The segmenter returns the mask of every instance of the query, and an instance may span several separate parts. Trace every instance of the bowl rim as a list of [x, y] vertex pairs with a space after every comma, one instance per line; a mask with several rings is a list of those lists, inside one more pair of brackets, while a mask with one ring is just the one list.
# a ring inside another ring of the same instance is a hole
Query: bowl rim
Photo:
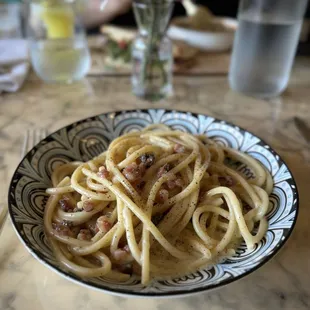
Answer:
[[[256, 271], [268, 262], [280, 251], [290, 238], [295, 228], [299, 214], [299, 205], [300, 199], [297, 184], [291, 170], [281, 156], [276, 152], [272, 146], [267, 143], [257, 135], [231, 122], [221, 119], [212, 116], [204, 113], [191, 112], [187, 110], [159, 108], [143, 108], [139, 109], [113, 110], [90, 116], [76, 121], [66, 125], [51, 133], [45, 138], [29, 150], [25, 156], [20, 161], [12, 175], [8, 190], [8, 206], [11, 223], [19, 239], [31, 255], [32, 255], [40, 262], [51, 270], [65, 278], [75, 283], [94, 290], [122, 297], [137, 297], [146, 298], [150, 297], [161, 298], [171, 298], [184, 297], [210, 291], [227, 285], [243, 278]], [[139, 112], [146, 113], [151, 110], [156, 111], [163, 111], [167, 113], [184, 113], [189, 114], [195, 117], [202, 116], [213, 118], [215, 122], [226, 124], [234, 128], [237, 128], [244, 132], [248, 132], [254, 137], [260, 139], [261, 144], [268, 146], [270, 151], [272, 151], [274, 156], [278, 156], [278, 161], [282, 162], [286, 167], [291, 177], [291, 184], [295, 186], [294, 198], [296, 199], [295, 208], [296, 213], [291, 226], [287, 232], [284, 239], [279, 240], [277, 247], [260, 262], [254, 267], [239, 275], [205, 287], [200, 287], [192, 289], [186, 289], [175, 291], [166, 291], [158, 293], [150, 292], [140, 292], [132, 291], [122, 288], [115, 289], [108, 286], [103, 287], [94, 283], [89, 283], [73, 274], [67, 272], [59, 267], [47, 262], [41, 253], [37, 254], [30, 246], [28, 246], [21, 233], [17, 228], [17, 224], [13, 214], [12, 205], [14, 200], [10, 194], [15, 187], [13, 183], [14, 177], [17, 173], [23, 161], [31, 154], [33, 150], [41, 146], [42, 142], [51, 136], [77, 123], [83, 123], [100, 116], [112, 114], [118, 115], [123, 114]]]

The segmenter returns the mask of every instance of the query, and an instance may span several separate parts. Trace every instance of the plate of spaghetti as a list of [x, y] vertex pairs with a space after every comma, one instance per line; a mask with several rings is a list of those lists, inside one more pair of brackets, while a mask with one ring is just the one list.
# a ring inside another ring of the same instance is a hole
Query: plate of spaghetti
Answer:
[[275, 151], [262, 140], [242, 128], [212, 117], [185, 112], [157, 109], [106, 113], [79, 121], [56, 131], [38, 144], [25, 156], [14, 173], [9, 190], [9, 210], [13, 225], [20, 239], [33, 256], [56, 272], [68, 279], [88, 287], [118, 295], [163, 297], [188, 295], [223, 286], [247, 275], [266, 263], [284, 244], [294, 228], [298, 211], [298, 194], [295, 182], [287, 166]]

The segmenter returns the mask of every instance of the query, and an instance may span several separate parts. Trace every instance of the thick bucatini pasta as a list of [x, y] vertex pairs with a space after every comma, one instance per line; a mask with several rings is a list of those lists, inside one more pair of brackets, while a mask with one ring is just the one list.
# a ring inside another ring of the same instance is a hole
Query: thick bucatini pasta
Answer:
[[[126, 134], [112, 141], [107, 151], [85, 163], [75, 162], [62, 165], [53, 172], [52, 179], [53, 187], [47, 190], [50, 196], [45, 209], [44, 222], [47, 235], [57, 258], [67, 269], [82, 277], [96, 277], [101, 276], [118, 281], [125, 281], [132, 275], [141, 276], [142, 284], [147, 284], [152, 278], [173, 277], [179, 276], [216, 262], [221, 258], [233, 255], [240, 241], [244, 240], [249, 250], [262, 239], [268, 226], [265, 216], [269, 203], [269, 195], [273, 186], [272, 178], [265, 168], [257, 161], [248, 155], [230, 148], [220, 146], [203, 135], [193, 135], [179, 131], [174, 131], [163, 125], [152, 125], [142, 131]], [[227, 161], [243, 163], [252, 171], [252, 178], [248, 181], [242, 174], [226, 165]], [[256, 227], [256, 234], [251, 233]]]

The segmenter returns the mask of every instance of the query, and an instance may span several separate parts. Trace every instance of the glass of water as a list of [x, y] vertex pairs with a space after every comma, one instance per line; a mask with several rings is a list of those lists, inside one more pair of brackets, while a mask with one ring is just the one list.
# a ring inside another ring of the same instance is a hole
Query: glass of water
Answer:
[[240, 4], [238, 17], [239, 23], [237, 32], [235, 37], [229, 76], [229, 82], [232, 89], [254, 97], [267, 98], [275, 97], [283, 92], [287, 86], [291, 71], [301, 30], [303, 18], [306, 8], [307, 0], [241, 0]]
[[68, 83], [82, 79], [87, 73], [90, 67], [90, 55], [84, 28], [80, 20], [75, 6], [72, 5], [72, 1], [64, 0], [36, 0], [31, 2], [30, 7], [30, 15], [28, 21], [29, 25], [28, 30], [28, 35], [30, 43], [30, 50], [32, 65], [35, 71], [40, 78], [47, 82], [63, 82]]

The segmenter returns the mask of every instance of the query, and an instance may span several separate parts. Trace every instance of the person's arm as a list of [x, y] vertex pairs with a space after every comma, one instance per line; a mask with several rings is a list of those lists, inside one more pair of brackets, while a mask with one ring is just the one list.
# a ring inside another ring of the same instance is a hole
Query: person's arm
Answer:
[[[83, 15], [83, 21], [87, 28], [97, 27], [104, 23], [108, 22], [117, 16], [126, 13], [130, 9], [132, 1], [130, 0], [90, 0], [87, 8]], [[103, 10], [99, 10], [101, 6], [103, 6]], [[105, 5], [104, 1], [108, 1]]]

